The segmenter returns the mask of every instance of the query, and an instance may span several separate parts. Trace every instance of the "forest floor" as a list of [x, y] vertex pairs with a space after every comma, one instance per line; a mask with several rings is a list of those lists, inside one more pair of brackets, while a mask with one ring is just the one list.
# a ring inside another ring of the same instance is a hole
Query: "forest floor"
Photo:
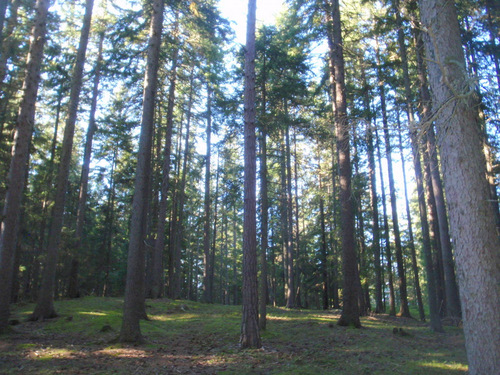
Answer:
[[189, 301], [147, 300], [147, 310], [150, 320], [141, 322], [141, 329], [146, 341], [143, 345], [124, 345], [116, 342], [121, 323], [123, 299], [87, 297], [82, 299], [57, 301], [55, 307], [60, 317], [42, 322], [27, 322], [26, 318], [33, 310], [33, 304], [19, 304], [14, 306], [11, 317], [20, 323], [12, 327], [11, 332], [0, 336], [0, 374], [247, 374], [456, 374], [466, 374], [467, 370], [463, 331], [456, 327], [446, 327], [446, 333], [432, 333], [426, 324], [415, 320], [392, 317], [382, 314], [362, 318], [363, 329], [336, 326], [340, 311], [296, 310], [269, 307], [267, 329], [262, 335], [264, 348], [257, 350], [240, 350], [238, 343], [240, 331], [241, 307], [203, 304]]

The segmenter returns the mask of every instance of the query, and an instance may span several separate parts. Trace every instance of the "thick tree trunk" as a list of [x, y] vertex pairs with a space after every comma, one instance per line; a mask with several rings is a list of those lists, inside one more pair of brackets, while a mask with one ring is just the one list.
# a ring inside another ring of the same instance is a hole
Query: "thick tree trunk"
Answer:
[[34, 124], [36, 100], [40, 78], [40, 71], [45, 41], [47, 15], [50, 4], [50, 0], [38, 0], [35, 4], [36, 14], [34, 25], [32, 30], [26, 70], [26, 74], [23, 86], [23, 95], [17, 120], [8, 177], [8, 188], [3, 209], [3, 218], [0, 228], [0, 332], [7, 328], [10, 311], [9, 307], [11, 294], [13, 270], [21, 210], [21, 205], [25, 184], [25, 178], [28, 166], [29, 152]]
[[356, 285], [357, 267], [355, 237], [354, 208], [351, 183], [351, 165], [350, 154], [349, 125], [347, 115], [347, 107], [345, 85], [343, 47], [339, 1], [335, 0], [331, 1], [327, 0], [325, 3], [327, 11], [329, 55], [330, 59], [330, 73], [334, 100], [335, 128], [337, 143], [340, 187], [341, 223], [341, 232], [343, 256], [343, 299], [342, 314], [338, 322], [339, 325], [361, 327], [359, 316], [358, 294]]
[[71, 84], [68, 114], [64, 132], [61, 157], [56, 185], [56, 193], [54, 205], [52, 212], [52, 219], [49, 234], [49, 240], [47, 248], [47, 254], [44, 266], [41, 288], [39, 294], [36, 307], [30, 319], [35, 320], [57, 316], [53, 304], [55, 284], [58, 250], [63, 223], [64, 209], [71, 159], [76, 120], [84, 69], [86, 51], [89, 37], [93, 6], [93, 0], [87, 0], [86, 5], [84, 19]]
[[119, 341], [124, 342], [141, 342], [143, 339], [141, 334], [139, 320], [145, 316], [145, 290], [144, 286], [145, 258], [144, 240], [146, 235], [145, 230], [150, 186], [148, 186], [151, 160], [152, 141], [156, 92], [162, 29], [164, 4], [163, 0], [155, 0], [152, 5], [152, 15], [147, 54], [146, 68], [144, 82], [143, 105], [137, 164], [132, 205], [132, 212], [128, 254], [124, 312]]
[[422, 22], [425, 31], [424, 39], [428, 60], [429, 77], [437, 113], [435, 118], [450, 218], [450, 226], [455, 245], [455, 252], [469, 367], [470, 374], [489, 374], [500, 373], [500, 326], [495, 323], [500, 321], [500, 287], [500, 258], [497, 253], [500, 248], [500, 240], [496, 232], [495, 216], [489, 201], [489, 191], [486, 176], [485, 159], [481, 149], [481, 138], [475, 91], [471, 89], [469, 79], [465, 74], [465, 64], [456, 12], [454, 4], [443, 0], [420, 0], [420, 6]]
[[256, 161], [255, 108], [256, 104], [255, 79], [255, 33], [256, 11], [256, 0], [249, 0], [248, 5], [246, 50], [245, 57], [244, 124], [244, 204], [243, 249], [243, 307], [240, 343], [242, 348], [261, 348], [261, 342], [258, 323], [258, 294], [257, 271], [256, 208]]

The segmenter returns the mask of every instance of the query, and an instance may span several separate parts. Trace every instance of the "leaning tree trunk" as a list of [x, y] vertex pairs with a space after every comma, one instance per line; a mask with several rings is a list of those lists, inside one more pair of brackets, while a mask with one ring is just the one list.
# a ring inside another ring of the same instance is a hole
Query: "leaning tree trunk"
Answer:
[[64, 208], [71, 161], [74, 134], [83, 76], [84, 65], [90, 30], [93, 6], [94, 0], [87, 0], [86, 5], [84, 19], [71, 84], [69, 103], [68, 116], [65, 127], [59, 168], [56, 185], [56, 193], [54, 205], [52, 212], [52, 218], [49, 235], [49, 239], [44, 267], [41, 287], [35, 309], [30, 319], [35, 320], [54, 317], [56, 314], [53, 303], [57, 263], [58, 250], [63, 223]]
[[261, 348], [261, 343], [258, 322], [258, 299], [256, 235], [256, 156], [255, 113], [256, 100], [255, 79], [255, 58], [256, 54], [255, 43], [256, 0], [248, 0], [247, 34], [245, 60], [244, 121], [244, 215], [243, 238], [243, 284], [242, 288], [243, 298], [243, 307], [240, 343], [242, 348]]
[[152, 15], [148, 46], [146, 68], [144, 82], [143, 106], [137, 165], [135, 178], [128, 255], [124, 311], [119, 341], [124, 342], [139, 342], [143, 340], [140, 329], [140, 319], [145, 316], [145, 290], [144, 286], [145, 280], [144, 276], [145, 270], [145, 251], [144, 246], [145, 234], [145, 225], [147, 218], [147, 210], [150, 186], [148, 186], [151, 160], [152, 139], [154, 124], [154, 112], [161, 43], [164, 4], [164, 0], [155, 0], [152, 5]]
[[481, 132], [477, 109], [478, 103], [470, 78], [465, 75], [465, 63], [456, 11], [454, 3], [442, 0], [419, 0], [423, 27], [425, 31], [424, 40], [428, 59], [429, 79], [437, 112], [434, 118], [436, 125], [449, 213], [451, 233], [455, 244], [455, 252], [469, 368], [470, 374], [500, 374], [500, 327], [497, 323], [500, 319], [500, 258], [498, 254], [500, 247], [500, 239], [496, 232], [495, 215], [489, 202], [489, 190], [486, 178], [485, 158], [481, 148]]
[[9, 307], [13, 275], [13, 270], [21, 210], [21, 202], [25, 185], [25, 177], [27, 172], [29, 157], [29, 152], [34, 124], [36, 99], [40, 80], [40, 69], [43, 57], [43, 50], [45, 42], [46, 24], [50, 0], [38, 0], [35, 5], [36, 17], [32, 31], [26, 69], [26, 74], [23, 86], [23, 97], [21, 102], [14, 135], [14, 142], [8, 177], [8, 188], [3, 209], [3, 218], [0, 228], [0, 332], [7, 328], [10, 311]]
[[78, 282], [79, 254], [81, 250], [81, 245], [85, 218], [88, 184], [93, 138], [96, 128], [95, 116], [97, 107], [97, 102], [99, 94], [99, 86], [102, 61], [102, 53], [104, 38], [104, 32], [101, 32], [99, 40], [98, 53], [95, 69], [91, 104], [88, 127], [84, 152], [80, 182], [80, 189], [78, 205], [75, 238], [75, 242], [73, 258], [71, 262], [70, 274], [68, 290], [67, 294], [69, 298], [76, 298], [80, 296]]
[[354, 207], [351, 183], [351, 170], [349, 125], [347, 115], [347, 107], [344, 68], [343, 45], [341, 27], [341, 20], [338, 0], [326, 0], [324, 4], [326, 8], [330, 65], [330, 74], [333, 85], [332, 89], [334, 101], [335, 125], [337, 144], [339, 169], [340, 191], [339, 195], [341, 208], [341, 232], [343, 256], [343, 300], [342, 313], [338, 325], [361, 327], [359, 316], [358, 294], [356, 285], [357, 271], [355, 236]]

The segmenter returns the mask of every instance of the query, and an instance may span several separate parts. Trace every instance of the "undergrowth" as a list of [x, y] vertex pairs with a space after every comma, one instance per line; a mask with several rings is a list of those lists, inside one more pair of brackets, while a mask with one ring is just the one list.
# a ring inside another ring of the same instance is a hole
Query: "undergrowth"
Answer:
[[120, 330], [123, 299], [88, 297], [81, 299], [57, 301], [55, 305], [59, 318], [41, 322], [26, 322], [34, 306], [30, 304], [21, 304], [14, 306], [12, 318], [20, 322], [10, 333], [0, 337], [0, 374], [28, 373], [33, 374], [133, 374], [204, 374], [401, 374], [465, 374], [467, 370], [463, 333], [459, 327], [447, 327], [445, 334], [432, 333], [426, 324], [410, 319], [392, 317], [382, 314], [362, 318], [363, 329], [336, 326], [340, 311], [328, 311], [269, 308], [267, 330], [262, 333], [263, 348], [256, 350], [241, 350], [238, 345], [241, 319], [241, 307], [203, 304], [190, 301], [150, 300], [146, 301], [149, 320], [141, 322], [141, 330], [147, 342], [140, 346], [119, 344], [116, 340]]

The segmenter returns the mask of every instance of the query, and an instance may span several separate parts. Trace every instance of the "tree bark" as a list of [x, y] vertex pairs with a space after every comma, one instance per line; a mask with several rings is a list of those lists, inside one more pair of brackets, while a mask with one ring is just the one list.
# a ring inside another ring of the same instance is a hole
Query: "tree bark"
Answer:
[[80, 182], [80, 189], [76, 225], [74, 255], [71, 264], [71, 269], [67, 294], [69, 298], [76, 298], [80, 296], [78, 281], [79, 255], [81, 249], [87, 199], [88, 181], [92, 149], [93, 136], [97, 128], [95, 118], [97, 107], [97, 102], [99, 94], [99, 85], [101, 73], [102, 57], [102, 53], [104, 38], [104, 32], [101, 32], [99, 39], [98, 54], [95, 68], [89, 122], [86, 139]]
[[256, 236], [256, 160], [255, 107], [256, 103], [255, 76], [255, 59], [256, 55], [255, 44], [256, 0], [248, 0], [247, 35], [245, 57], [244, 123], [244, 198], [243, 253], [243, 307], [240, 343], [242, 348], [261, 348], [261, 343], [258, 322], [258, 298]]
[[210, 247], [211, 225], [210, 189], [211, 147], [211, 93], [209, 88], [207, 96], [207, 113], [208, 111], [206, 134], [206, 144], [207, 148], [205, 172], [204, 224], [204, 260], [203, 295], [203, 301], [206, 303], [213, 303], [214, 270], [213, 258]]
[[431, 88], [434, 99], [436, 113], [435, 119], [450, 219], [450, 227], [455, 246], [455, 252], [469, 368], [470, 374], [489, 374], [500, 373], [500, 327], [496, 322], [500, 321], [500, 287], [500, 258], [497, 253], [500, 248], [500, 239], [496, 232], [495, 215], [489, 202], [489, 190], [486, 175], [485, 159], [481, 147], [480, 126], [477, 111], [478, 103], [465, 72], [465, 64], [456, 12], [454, 4], [443, 0], [419, 0], [422, 24], [426, 32], [424, 36]]
[[[418, 146], [418, 130], [416, 125], [410, 128], [410, 139], [412, 151], [417, 189], [418, 202], [422, 233], [422, 248], [424, 256], [424, 264], [427, 276], [427, 288], [431, 329], [436, 332], [443, 332], [442, 324], [439, 313], [439, 302], [437, 290], [437, 279], [432, 256], [432, 239], [427, 213], [424, 186], [424, 177], [422, 173], [421, 156], [420, 150]], [[430, 112], [430, 94], [428, 90], [428, 85], [423, 55], [424, 53], [420, 30], [417, 25], [412, 30], [416, 54], [417, 66], [417, 75], [419, 87], [419, 104], [420, 115], [424, 123], [429, 120]]]
[[21, 205], [25, 184], [25, 178], [28, 166], [29, 152], [34, 125], [36, 100], [40, 78], [40, 70], [43, 57], [43, 50], [46, 38], [46, 24], [50, 0], [37, 0], [35, 7], [36, 14], [34, 25], [31, 32], [30, 44], [27, 61], [26, 74], [23, 85], [23, 95], [16, 124], [13, 148], [8, 177], [8, 188], [3, 209], [3, 218], [0, 228], [0, 332], [7, 328], [10, 311], [9, 307], [12, 287], [13, 270], [21, 210]]
[[145, 230], [150, 187], [148, 186], [151, 160], [153, 126], [154, 122], [154, 113], [159, 62], [159, 54], [161, 46], [161, 39], [163, 20], [164, 0], [155, 0], [152, 4], [152, 14], [147, 53], [147, 58], [144, 82], [143, 105], [137, 164], [132, 205], [132, 214], [128, 253], [124, 311], [119, 341], [124, 342], [143, 342], [139, 322], [145, 315], [145, 290], [144, 286], [145, 258], [144, 240], [146, 235]]
[[268, 206], [269, 208], [268, 195], [267, 158], [267, 139], [265, 130], [261, 128], [260, 146], [260, 153], [261, 157], [260, 164], [260, 184], [261, 206], [261, 243], [260, 264], [261, 268], [259, 284], [259, 326], [260, 330], [266, 330], [267, 303], [268, 294], [267, 275], [267, 253], [269, 237], [268, 232], [268, 223], [269, 219]]
[[[160, 190], [160, 200], [158, 210], [157, 229], [155, 245], [153, 253], [153, 269], [151, 293], [151, 298], [162, 298], [164, 291], [164, 273], [163, 256], [165, 244], [166, 232], [166, 225], [168, 202], [168, 195], [170, 188], [171, 151], [172, 141], [174, 111], [177, 75], [178, 55], [179, 49], [175, 47], [172, 58], [172, 64], [169, 89], [167, 102], [166, 125], [166, 130], [165, 143], [163, 152], [162, 179]], [[177, 21], [174, 30], [177, 35]]]
[[355, 237], [354, 210], [351, 182], [351, 166], [350, 153], [349, 124], [347, 116], [347, 106], [345, 85], [343, 47], [340, 12], [338, 0], [326, 0], [328, 37], [330, 64], [330, 72], [334, 102], [333, 108], [335, 116], [335, 130], [337, 142], [340, 186], [341, 222], [341, 231], [343, 258], [343, 303], [341, 316], [337, 324], [343, 326], [353, 326], [357, 328], [361, 327], [359, 316], [358, 294], [356, 285], [357, 267]]
[[89, 37], [93, 6], [93, 0], [86, 0], [84, 20], [80, 37], [80, 41], [72, 77], [69, 103], [68, 116], [65, 127], [63, 140], [61, 157], [56, 185], [56, 193], [54, 205], [52, 212], [52, 219], [49, 234], [49, 240], [47, 248], [47, 255], [45, 260], [41, 287], [35, 309], [29, 319], [34, 320], [47, 318], [51, 318], [57, 315], [53, 305], [56, 272], [57, 264], [58, 250], [63, 223], [64, 209], [72, 153], [74, 133], [82, 83], [86, 51]]
[[391, 208], [393, 223], [393, 230], [395, 245], [396, 262], [398, 274], [398, 283], [400, 299], [400, 310], [399, 315], [406, 317], [410, 317], [407, 294], [407, 285], [401, 240], [399, 225], [395, 187], [392, 160], [392, 152], [386, 106], [386, 99], [384, 85], [384, 81], [382, 76], [381, 65], [378, 47], [377, 48], [377, 57], [378, 69], [377, 73], [379, 82], [379, 87], [383, 126], [386, 155], [388, 170], [389, 193], [390, 193]]

